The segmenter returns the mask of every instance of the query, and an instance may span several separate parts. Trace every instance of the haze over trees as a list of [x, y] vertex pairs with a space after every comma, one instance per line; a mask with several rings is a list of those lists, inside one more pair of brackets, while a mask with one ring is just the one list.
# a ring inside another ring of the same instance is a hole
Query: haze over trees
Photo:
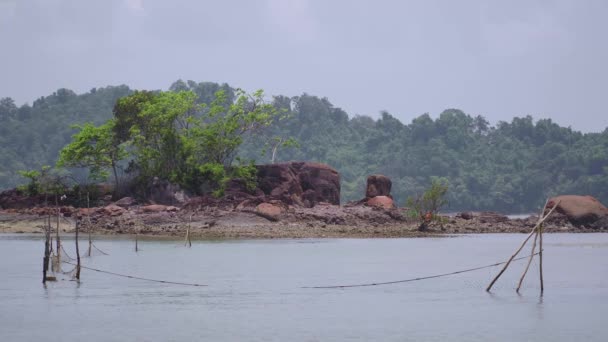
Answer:
[[[16, 172], [54, 164], [60, 156], [59, 151], [72, 141], [72, 135], [79, 132], [81, 138], [109, 139], [112, 143], [102, 149], [104, 157], [77, 165], [66, 161], [77, 160], [75, 153], [95, 154], [95, 150], [68, 149], [61, 156], [64, 165], [89, 166], [91, 171], [114, 173], [112, 147], [117, 155], [125, 153], [119, 146], [127, 146], [137, 162], [138, 172], [150, 175], [161, 174], [175, 182], [196, 187], [201, 175], [231, 165], [234, 158], [255, 159], [257, 163], [268, 163], [274, 153], [276, 161], [307, 160], [327, 163], [339, 171], [342, 178], [342, 201], [353, 200], [363, 196], [366, 176], [376, 173], [386, 174], [393, 180], [393, 194], [398, 204], [405, 205], [406, 197], [422, 193], [435, 179], [449, 184], [447, 210], [496, 210], [504, 212], [526, 212], [536, 210], [550, 194], [590, 194], [608, 203], [608, 131], [584, 134], [558, 125], [548, 119], [535, 120], [529, 116], [491, 126], [483, 116], [472, 116], [456, 109], [446, 109], [435, 120], [428, 114], [419, 115], [409, 123], [402, 123], [386, 111], [377, 120], [363, 115], [351, 117], [327, 99], [305, 94], [296, 97], [276, 96], [271, 99], [272, 107], [264, 107], [264, 113], [281, 113], [282, 120], [271, 120], [264, 131], [252, 136], [246, 132], [219, 142], [218, 130], [243, 126], [224, 120], [227, 108], [237, 110], [257, 100], [262, 104], [261, 94], [246, 97], [227, 85], [177, 81], [165, 92], [135, 92], [126, 86], [98, 88], [80, 96], [67, 89], [61, 89], [28, 105], [18, 106], [9, 98], [0, 99], [0, 188], [8, 188], [27, 182]], [[293, 137], [300, 147], [272, 146], [277, 137]], [[153, 148], [143, 142], [157, 138], [169, 144]], [[180, 104], [180, 110], [174, 111], [164, 105], [170, 102]], [[164, 113], [150, 121], [150, 113]], [[213, 150], [213, 146], [223, 146], [227, 149]], [[222, 173], [217, 180], [227, 177]], [[134, 112], [138, 115], [120, 115]]]

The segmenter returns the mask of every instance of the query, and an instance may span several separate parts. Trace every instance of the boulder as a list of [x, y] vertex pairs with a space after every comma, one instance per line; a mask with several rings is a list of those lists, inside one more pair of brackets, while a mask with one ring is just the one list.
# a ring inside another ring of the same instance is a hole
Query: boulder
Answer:
[[278, 221], [280, 216], [282, 212], [283, 211], [281, 207], [270, 203], [260, 203], [260, 204], [256, 206], [255, 213], [262, 217], [266, 218], [272, 221]]
[[383, 175], [378, 174], [376, 175], [370, 175], [367, 179], [366, 198], [372, 198], [378, 196], [386, 196], [390, 197], [390, 193], [392, 185], [391, 179]]
[[149, 205], [141, 207], [141, 209], [144, 213], [148, 213], [161, 212], [167, 211], [168, 206], [164, 205], [156, 204], [152, 204], [154, 205]]
[[124, 197], [114, 203], [116, 205], [120, 207], [127, 208], [136, 204], [136, 200], [134, 198], [130, 197]]
[[393, 200], [393, 199], [387, 196], [376, 196], [371, 198], [370, 198], [365, 202], [368, 206], [384, 208], [385, 209], [391, 209], [395, 207]]
[[505, 222], [509, 221], [509, 220], [508, 216], [499, 213], [493, 212], [481, 212], [478, 214], [478, 218], [481, 223], [498, 223]]
[[557, 204], [555, 211], [566, 216], [571, 223], [577, 225], [592, 225], [597, 222], [606, 220], [608, 216], [608, 208], [607, 208], [595, 198], [591, 196], [567, 195], [562, 195], [550, 199], [545, 210], [547, 212]]
[[277, 199], [287, 204], [290, 204], [311, 207], [321, 202], [327, 202], [336, 205], [340, 205], [340, 176], [336, 170], [324, 164], [308, 162], [291, 162], [275, 164], [258, 165], [258, 186], [265, 196], [269, 196], [272, 199]]
[[149, 187], [149, 195], [148, 199], [154, 203], [168, 205], [179, 205], [183, 204], [189, 200], [189, 196], [178, 186], [180, 185], [173, 184], [165, 180], [162, 180], [155, 176], [152, 183]]
[[474, 218], [475, 217], [474, 213], [470, 212], [461, 212], [455, 215], [457, 216], [455, 217], [460, 218], [466, 220], [470, 220]]
[[105, 206], [102, 211], [104, 213], [103, 214], [111, 216], [119, 216], [123, 214], [126, 210], [123, 208], [113, 204], [112, 204]]

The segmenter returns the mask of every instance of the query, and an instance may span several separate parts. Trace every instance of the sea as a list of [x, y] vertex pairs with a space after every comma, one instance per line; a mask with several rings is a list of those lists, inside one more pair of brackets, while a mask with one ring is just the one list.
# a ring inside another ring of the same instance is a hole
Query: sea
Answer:
[[529, 259], [531, 244], [527, 245], [490, 291], [486, 293], [486, 287], [503, 266], [495, 264], [507, 261], [524, 239], [526, 234], [491, 234], [425, 238], [373, 239], [302, 239], [194, 241], [189, 248], [180, 240], [139, 239], [137, 252], [132, 237], [93, 237], [90, 258], [86, 235], [79, 242], [82, 258], [81, 280], [76, 282], [70, 273], [75, 255], [75, 241], [71, 235], [62, 236], [64, 273], [56, 272], [57, 281], [42, 283], [44, 241], [41, 235], [1, 234], [0, 244], [0, 341], [382, 341], [608, 341], [608, 234], [545, 234], [543, 240], [543, 262], [544, 292], [540, 291], [540, 259], [534, 256], [520, 292], [514, 291]]

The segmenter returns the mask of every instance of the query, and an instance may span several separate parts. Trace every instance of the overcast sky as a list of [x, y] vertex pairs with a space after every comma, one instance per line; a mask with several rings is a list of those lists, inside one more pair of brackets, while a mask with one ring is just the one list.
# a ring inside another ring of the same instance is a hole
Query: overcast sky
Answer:
[[376, 116], [385, 109], [406, 123], [426, 111], [435, 117], [445, 108], [458, 108], [472, 115], [484, 114], [492, 123], [530, 114], [538, 119], [548, 117], [561, 124], [585, 131], [603, 131], [608, 124], [605, 101], [608, 97], [608, 1], [468, 1], [244, 0], [200, 1], [190, 0], [0, 0], [0, 97], [12, 96], [20, 105], [64, 87], [80, 93], [99, 86], [125, 84], [140, 89], [166, 89], [176, 79], [222, 82], [248, 90], [263, 89], [269, 94], [298, 95], [304, 92], [325, 97], [349, 113]]

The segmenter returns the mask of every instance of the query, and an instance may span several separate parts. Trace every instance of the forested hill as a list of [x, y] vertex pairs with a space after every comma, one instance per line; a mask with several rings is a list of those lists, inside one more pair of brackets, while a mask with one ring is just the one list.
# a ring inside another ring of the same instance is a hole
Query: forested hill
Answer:
[[[366, 176], [376, 173], [385, 174], [393, 180], [393, 194], [399, 204], [404, 204], [407, 196], [422, 192], [432, 177], [445, 177], [449, 182], [449, 210], [495, 210], [503, 212], [530, 212], [540, 207], [547, 196], [555, 194], [590, 194], [608, 204], [608, 128], [601, 133], [584, 134], [560, 126], [547, 119], [534, 120], [530, 117], [518, 118], [492, 126], [481, 116], [470, 116], [457, 109], [444, 110], [435, 120], [425, 113], [405, 125], [385, 111], [377, 121], [367, 116], [351, 116], [325, 99], [305, 94], [297, 97], [276, 96], [273, 102], [290, 113], [289, 117], [269, 128], [268, 136], [295, 137], [300, 148], [279, 148], [276, 160], [309, 160], [327, 163], [341, 172], [343, 201], [358, 199], [363, 196]], [[126, 86], [91, 89], [89, 93], [78, 95], [69, 90], [61, 89], [49, 96], [40, 98], [32, 104], [19, 107], [9, 98], [0, 100], [0, 190], [25, 182], [16, 172], [54, 164], [61, 149], [75, 132], [71, 125], [89, 122], [100, 124], [112, 117], [112, 108], [117, 99], [133, 92]], [[227, 85], [178, 81], [171, 86], [172, 90], [193, 90], [199, 97], [200, 102], [209, 102], [218, 89], [233, 93]], [[257, 139], [245, 143], [241, 149], [241, 156], [255, 158], [259, 163], [270, 162], [269, 154], [261, 155], [262, 145]]]

